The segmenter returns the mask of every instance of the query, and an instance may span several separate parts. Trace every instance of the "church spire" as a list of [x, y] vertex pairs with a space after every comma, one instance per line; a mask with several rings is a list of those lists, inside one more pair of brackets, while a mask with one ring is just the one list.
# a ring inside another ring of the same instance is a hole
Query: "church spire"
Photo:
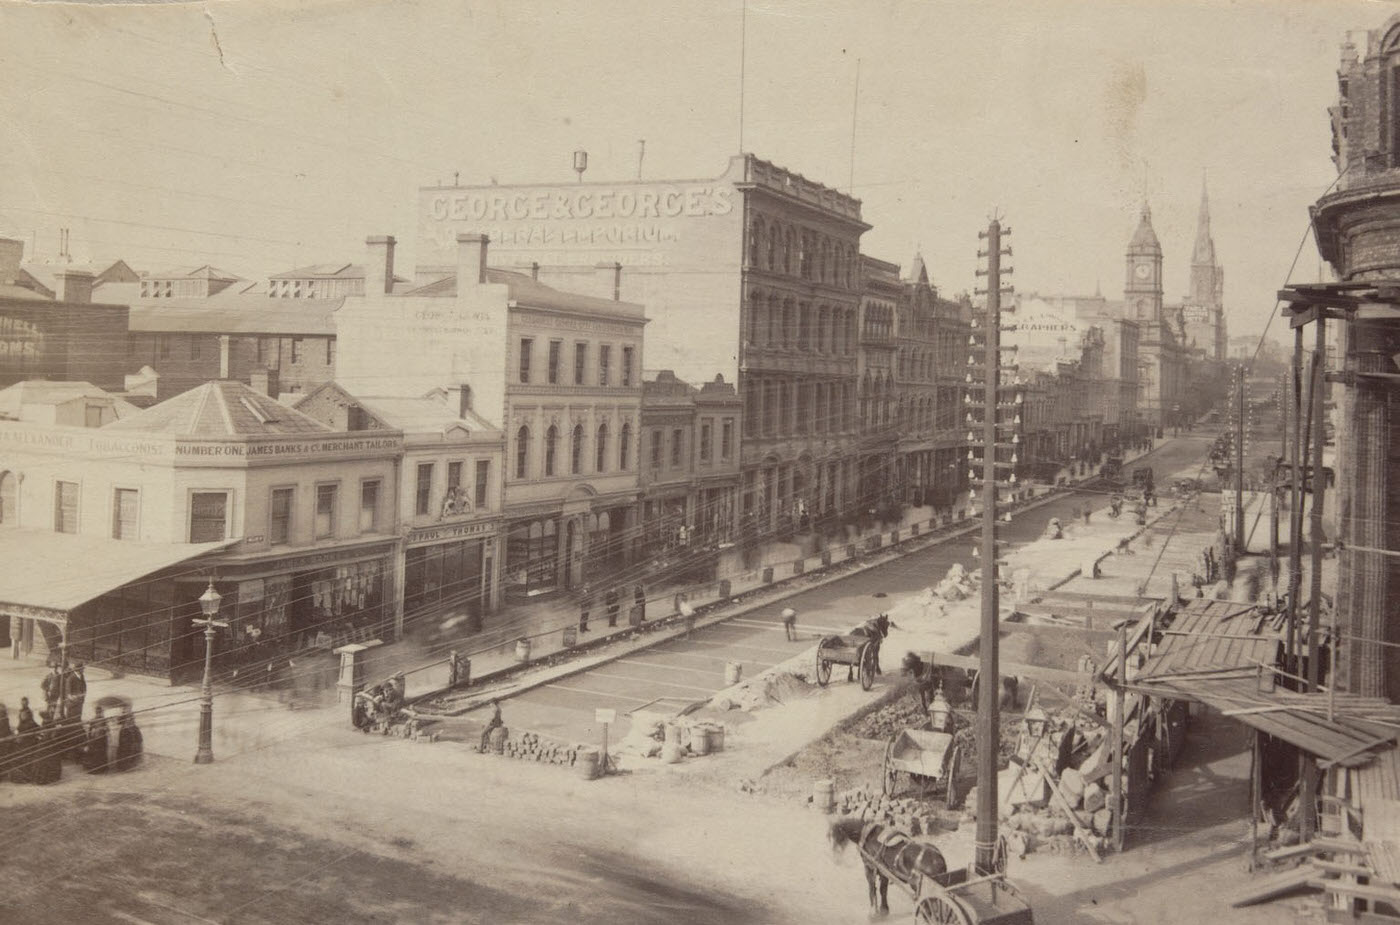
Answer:
[[1215, 266], [1215, 252], [1210, 230], [1210, 220], [1208, 196], [1205, 176], [1203, 172], [1201, 201], [1198, 219], [1198, 227], [1192, 260], [1192, 265]]

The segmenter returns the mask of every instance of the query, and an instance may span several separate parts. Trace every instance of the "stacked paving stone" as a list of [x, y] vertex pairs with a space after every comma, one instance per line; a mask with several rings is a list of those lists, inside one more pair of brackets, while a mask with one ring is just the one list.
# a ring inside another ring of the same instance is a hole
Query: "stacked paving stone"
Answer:
[[877, 822], [893, 826], [914, 835], [931, 834], [944, 830], [935, 813], [929, 805], [919, 800], [910, 798], [892, 798], [880, 793], [872, 793], [860, 788], [841, 792], [835, 799], [835, 814], [839, 816], [855, 816], [866, 822]]
[[503, 754], [507, 757], [515, 758], [519, 760], [563, 766], [574, 766], [580, 746], [574, 745], [570, 746], [555, 742], [543, 737], [536, 733], [525, 731], [505, 742]]

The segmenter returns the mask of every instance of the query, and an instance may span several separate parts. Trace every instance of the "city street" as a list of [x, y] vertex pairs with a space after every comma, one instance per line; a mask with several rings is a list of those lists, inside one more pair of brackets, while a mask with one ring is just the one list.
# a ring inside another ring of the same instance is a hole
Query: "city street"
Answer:
[[[616, 710], [617, 719], [609, 735], [624, 736], [630, 727], [628, 712], [676, 712], [693, 702], [705, 700], [724, 687], [726, 663], [739, 662], [746, 677], [794, 656], [821, 635], [843, 632], [881, 611], [881, 595], [902, 595], [936, 584], [955, 562], [970, 570], [978, 566], [971, 554], [974, 536], [954, 537], [747, 612], [731, 620], [697, 630], [687, 639], [675, 639], [511, 698], [505, 708], [508, 723], [570, 742], [599, 742], [602, 730], [593, 718], [599, 707]], [[1108, 499], [1101, 494], [1075, 491], [1017, 514], [999, 530], [1009, 550], [1039, 537], [1051, 517], [1068, 520], [1075, 508], [1105, 506]], [[1162, 483], [1172, 473], [1201, 462], [1213, 435], [1193, 434], [1169, 440], [1131, 467], [1151, 465]], [[779, 613], [788, 606], [797, 610], [800, 642], [786, 641]], [[833, 671], [832, 684], [847, 684], [845, 671]], [[888, 653], [883, 660], [887, 671], [898, 658]]]

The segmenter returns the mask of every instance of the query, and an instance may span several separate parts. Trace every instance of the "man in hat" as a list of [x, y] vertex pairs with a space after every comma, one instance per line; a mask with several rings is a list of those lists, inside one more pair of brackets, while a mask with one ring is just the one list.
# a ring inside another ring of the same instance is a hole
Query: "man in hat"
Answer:
[[490, 737], [494, 729], [504, 726], [500, 706], [498, 700], [492, 700], [493, 712], [493, 716], [484, 729], [481, 736], [480, 749], [483, 753], [487, 751]]
[[62, 698], [63, 678], [64, 676], [59, 663], [55, 662], [50, 665], [50, 672], [43, 679], [41, 683], [41, 689], [44, 696], [47, 711], [52, 714], [57, 712], [57, 708]]
[[619, 610], [619, 596], [616, 588], [610, 588], [605, 595], [605, 602], [607, 610], [608, 622], [608, 627], [616, 627]]
[[580, 633], [585, 633], [590, 631], [588, 625], [591, 607], [591, 589], [585, 584], [581, 591], [579, 607], [580, 607], [578, 628]]
[[81, 719], [83, 712], [87, 690], [84, 671], [85, 667], [84, 662], [78, 661], [71, 666], [68, 672], [65, 694], [66, 698], [64, 716]]
[[790, 607], [785, 607], [780, 613], [787, 641], [798, 641], [798, 636], [795, 628], [797, 615], [795, 610]]

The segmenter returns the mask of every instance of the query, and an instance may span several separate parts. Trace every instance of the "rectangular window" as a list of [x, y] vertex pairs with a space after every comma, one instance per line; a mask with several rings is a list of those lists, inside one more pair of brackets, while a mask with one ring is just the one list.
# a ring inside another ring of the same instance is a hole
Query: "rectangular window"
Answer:
[[121, 489], [114, 489], [113, 518], [113, 526], [112, 537], [116, 539], [137, 539], [137, 518], [139, 506], [139, 496], [136, 489]]
[[632, 383], [633, 362], [634, 350], [633, 346], [624, 346], [622, 350], [622, 359], [621, 384], [625, 387], [630, 387]]
[[169, 358], [171, 353], [171, 336], [167, 334], [157, 334], [157, 344], [158, 354], [161, 359]]
[[662, 466], [662, 445], [663, 439], [661, 431], [654, 428], [651, 432], [651, 463], [653, 470], [660, 470]]
[[359, 522], [359, 529], [361, 533], [370, 533], [377, 532], [378, 526], [379, 494], [380, 484], [379, 480], [368, 480], [361, 483], [361, 492]]
[[417, 471], [415, 513], [420, 516], [424, 516], [430, 513], [431, 496], [434, 464], [424, 463], [417, 466]]
[[103, 410], [101, 406], [87, 405], [85, 408], [85, 419], [84, 423], [86, 427], [93, 428], [102, 426]]
[[189, 353], [191, 359], [199, 359], [201, 355], [201, 344], [199, 335], [190, 335], [189, 342]]
[[336, 531], [336, 512], [338, 492], [338, 486], [333, 484], [316, 486], [315, 539], [332, 538]]
[[79, 487], [76, 482], [56, 481], [55, 487], [54, 526], [55, 532], [66, 533], [77, 533], [77, 528], [79, 504]]
[[672, 468], [680, 467], [683, 453], [684, 431], [678, 428], [673, 430], [672, 434], [671, 457], [671, 464]]
[[611, 349], [610, 345], [599, 345], [599, 351], [598, 362], [599, 366], [598, 375], [598, 384], [605, 387], [609, 385], [609, 375], [610, 357]]
[[490, 460], [477, 460], [475, 468], [475, 506], [480, 509], [487, 507], [488, 490], [490, 470]]
[[574, 385], [583, 385], [585, 382], [585, 375], [587, 360], [587, 343], [575, 343], [575, 356]]
[[712, 423], [707, 420], [701, 424], [700, 447], [700, 457], [701, 461], [707, 463], [711, 461], [712, 451]]
[[303, 339], [294, 337], [291, 341], [290, 360], [293, 365], [300, 363], [303, 358]]
[[558, 341], [549, 341], [547, 379], [549, 384], [559, 384], [560, 369], [562, 348], [562, 342]]
[[531, 357], [533, 342], [532, 338], [521, 338], [520, 342], [519, 361], [519, 382], [528, 384], [531, 380]]
[[327, 366], [333, 366], [335, 359], [335, 340], [332, 338], [326, 338], [325, 343], [325, 361]]
[[227, 535], [228, 492], [193, 492], [191, 496], [190, 531], [190, 543], [213, 542], [224, 540]]
[[290, 542], [293, 511], [294, 488], [278, 488], [272, 490], [270, 501], [270, 528], [269, 539], [271, 545], [284, 545]]
[[721, 441], [721, 459], [727, 460], [731, 458], [732, 454], [733, 441], [734, 423], [732, 418], [725, 418], [722, 424]]

